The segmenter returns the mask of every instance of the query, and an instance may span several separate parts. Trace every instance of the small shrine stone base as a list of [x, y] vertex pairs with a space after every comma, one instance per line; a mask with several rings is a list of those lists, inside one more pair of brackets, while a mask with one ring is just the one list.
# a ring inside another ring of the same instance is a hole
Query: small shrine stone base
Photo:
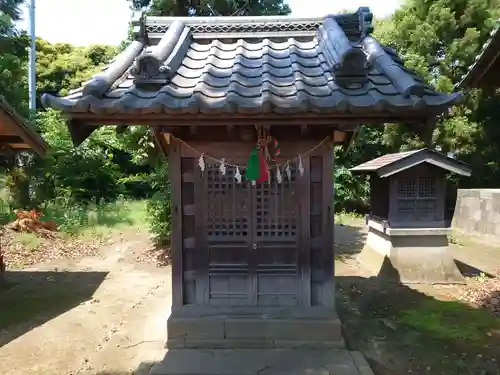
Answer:
[[367, 239], [364, 247], [357, 259], [362, 265], [375, 272], [382, 277], [398, 280], [403, 283], [414, 284], [464, 284], [465, 280], [448, 250], [448, 240], [449, 228], [391, 228], [382, 222], [371, 219], [367, 221], [368, 231]]
[[341, 323], [334, 309], [316, 308], [267, 308], [237, 307], [203, 308], [186, 306], [172, 312], [168, 320], [167, 337], [166, 347], [170, 349], [188, 348], [193, 349], [335, 349], [345, 348], [341, 330]]

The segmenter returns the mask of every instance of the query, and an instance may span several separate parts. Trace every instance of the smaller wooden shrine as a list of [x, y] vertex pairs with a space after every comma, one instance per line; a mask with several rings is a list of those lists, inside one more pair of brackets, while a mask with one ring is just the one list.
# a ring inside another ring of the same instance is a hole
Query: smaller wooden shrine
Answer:
[[0, 96], [0, 145], [1, 153], [4, 154], [8, 153], [12, 154], [18, 151], [32, 150], [39, 155], [42, 156], [46, 153], [48, 146], [38, 132], [30, 126], [26, 120], [6, 101], [4, 97]]
[[357, 260], [363, 264], [377, 271], [379, 275], [398, 279], [406, 283], [463, 283], [463, 278], [448, 250], [448, 236], [450, 229], [449, 223], [445, 220], [446, 180], [446, 173], [450, 172], [466, 176], [471, 176], [471, 168], [466, 164], [430, 149], [421, 149], [385, 155], [352, 168], [353, 173], [370, 173], [371, 194], [370, 199], [370, 213], [366, 219], [368, 230], [367, 241]]
[[[31, 128], [25, 119], [21, 117], [15, 109], [7, 102], [3, 96], [0, 96], [0, 165], [4, 166], [11, 165], [15, 162], [15, 158], [16, 152], [23, 151], [32, 150], [39, 155], [42, 156], [46, 153], [48, 146], [41, 136], [37, 133], [35, 129]], [[0, 240], [0, 288], [1, 286], [5, 269]], [[0, 236], [3, 234], [0, 231]]]

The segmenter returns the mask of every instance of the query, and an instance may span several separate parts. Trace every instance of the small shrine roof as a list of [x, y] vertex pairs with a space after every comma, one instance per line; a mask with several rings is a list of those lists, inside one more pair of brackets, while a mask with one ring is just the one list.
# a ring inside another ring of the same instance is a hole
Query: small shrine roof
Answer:
[[465, 176], [471, 176], [471, 168], [468, 164], [447, 156], [439, 152], [426, 148], [413, 150], [408, 151], [384, 155], [356, 166], [349, 170], [360, 173], [377, 173], [381, 178], [388, 177], [423, 163], [428, 163], [445, 170]]
[[3, 96], [0, 96], [0, 148], [4, 149], [6, 148], [19, 151], [31, 149], [32, 150], [41, 156], [45, 154], [49, 147], [37, 131], [7, 102]]
[[413, 72], [406, 68], [394, 50], [380, 44], [372, 35], [372, 15], [368, 8], [360, 8], [356, 13], [331, 15], [320, 18], [261, 17], [139, 17], [133, 22], [135, 40], [104, 69], [80, 88], [63, 97], [44, 94], [42, 98], [45, 107], [52, 107], [70, 114], [91, 114], [97, 116], [124, 114], [169, 116], [203, 114], [241, 114], [246, 115], [315, 113], [341, 117], [378, 116], [388, 118], [414, 117], [420, 119], [435, 117], [460, 100], [461, 93], [444, 94], [436, 91]]

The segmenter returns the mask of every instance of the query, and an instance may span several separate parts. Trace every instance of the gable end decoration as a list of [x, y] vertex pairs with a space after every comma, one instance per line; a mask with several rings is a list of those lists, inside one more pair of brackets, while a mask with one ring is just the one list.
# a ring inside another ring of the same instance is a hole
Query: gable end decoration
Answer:
[[139, 85], [163, 85], [169, 83], [172, 76], [176, 73], [177, 69], [180, 64], [186, 50], [189, 46], [191, 35], [190, 28], [185, 26], [183, 22], [179, 21], [175, 21], [170, 26], [160, 41], [159, 44], [146, 51], [136, 59], [136, 62], [131, 70], [131, 74], [134, 78], [134, 84]]
[[358, 25], [359, 39], [355, 40], [349, 39], [344, 30], [339, 24], [339, 22], [334, 16], [327, 16], [324, 20], [323, 24], [319, 27], [317, 35], [318, 40], [318, 44], [339, 85], [348, 88], [358, 88], [363, 86], [368, 80], [369, 67], [365, 53], [361, 47], [361, 41], [374, 30], [371, 23], [373, 16], [369, 9], [364, 7], [359, 9], [356, 13]]

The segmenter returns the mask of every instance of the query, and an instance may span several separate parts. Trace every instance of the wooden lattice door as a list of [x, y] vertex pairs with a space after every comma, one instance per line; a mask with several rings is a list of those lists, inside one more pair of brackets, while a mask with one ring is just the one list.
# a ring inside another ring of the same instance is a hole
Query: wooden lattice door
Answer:
[[218, 164], [207, 164], [205, 174], [206, 208], [206, 231], [208, 250], [208, 264], [203, 266], [208, 268], [208, 272], [206, 292], [206, 299], [209, 305], [220, 306], [227, 306], [250, 305], [253, 299], [251, 293], [252, 280], [250, 271], [251, 241], [251, 186], [247, 183], [237, 183], [235, 179], [236, 168], [228, 167], [225, 175], [220, 173]]
[[284, 178], [280, 184], [273, 175], [271, 181], [253, 186], [248, 182], [237, 183], [235, 177], [236, 169], [228, 167], [225, 175], [221, 174], [217, 164], [207, 164], [204, 174], [206, 197], [206, 209], [207, 269], [206, 301], [213, 306], [291, 306], [299, 304], [300, 299], [299, 244], [299, 210], [296, 173], [292, 173], [292, 182]]
[[285, 178], [279, 184], [274, 176], [271, 176], [271, 181], [259, 184], [252, 188], [252, 269], [254, 277], [254, 288], [253, 295], [255, 303], [259, 306], [294, 306], [300, 304], [300, 292], [301, 288], [299, 266], [299, 198], [296, 173], [293, 169], [291, 182]]

